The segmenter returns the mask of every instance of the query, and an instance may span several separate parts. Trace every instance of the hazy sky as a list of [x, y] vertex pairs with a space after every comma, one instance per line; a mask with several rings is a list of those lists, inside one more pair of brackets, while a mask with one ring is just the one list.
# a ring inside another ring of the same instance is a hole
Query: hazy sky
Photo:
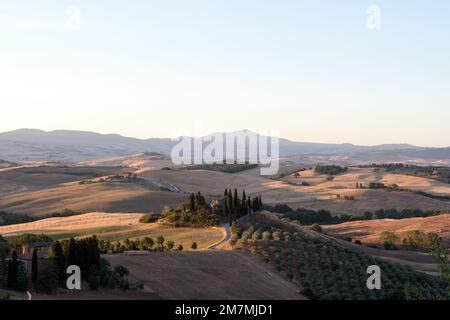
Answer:
[[[0, 0], [0, 132], [21, 128], [89, 130], [104, 133], [116, 133], [143, 138], [172, 136], [181, 130], [191, 132], [200, 124], [206, 132], [238, 129], [279, 130], [283, 137], [301, 141], [366, 144], [401, 143], [435, 146], [450, 146], [450, 0], [418, 1], [413, 0], [393, 1], [335, 0], [287, 1], [241, 0], [87, 1], [40, 1], [32, 0], [10, 1]], [[367, 27], [367, 8], [376, 3], [381, 10], [381, 30], [372, 30]]]

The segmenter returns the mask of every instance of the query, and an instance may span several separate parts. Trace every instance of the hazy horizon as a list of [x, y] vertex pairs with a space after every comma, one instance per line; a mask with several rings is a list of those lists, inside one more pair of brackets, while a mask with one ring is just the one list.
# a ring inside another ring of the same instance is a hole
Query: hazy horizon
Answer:
[[[138, 137], [128, 135], [117, 132], [102, 132], [86, 130], [63, 129], [45, 130], [37, 128], [17, 128], [17, 129], [5, 131], [0, 131], [0, 134], [19, 131], [24, 130], [28, 130], [32, 131], [34, 130], [41, 131], [46, 133], [50, 133], [59, 131], [91, 133], [103, 135], [118, 135], [122, 137], [142, 140], [153, 139], [171, 139], [179, 137], [177, 136], [160, 136]], [[383, 145], [401, 145], [405, 144], [410, 145], [415, 147], [419, 147], [442, 148], [450, 148], [450, 145], [448, 146], [437, 147], [429, 146], [416, 145], [408, 143], [401, 142], [384, 144], [383, 143], [375, 144], [357, 144], [350, 142], [332, 143], [317, 141], [293, 140], [280, 135], [279, 138], [291, 141], [292, 142], [310, 143], [325, 144], [351, 144], [357, 146], [367, 146], [367, 147]], [[223, 133], [245, 131], [252, 131], [261, 134], [265, 135], [269, 133], [259, 132], [255, 130], [243, 128], [241, 129], [233, 130], [217, 131], [219, 130], [211, 131], [205, 131], [203, 135], [188, 135], [194, 137], [203, 137], [215, 133]]]
[[[81, 0], [76, 2], [43, 0], [38, 3], [26, 0], [19, 3], [0, 3], [0, 76], [1, 132], [22, 128], [40, 128], [48, 131], [62, 128], [103, 133], [114, 133], [139, 138], [176, 136], [178, 132], [192, 132], [199, 125], [207, 132], [239, 130], [243, 128], [279, 131], [281, 137], [294, 141], [364, 145], [407, 143], [420, 146], [437, 147], [450, 147], [450, 127], [445, 125], [450, 117], [450, 42], [444, 40], [450, 29], [450, 2], [440, 0], [430, 3], [423, 0], [389, 2], [382, 0], [376, 2], [351, 0], [344, 3], [333, 1], [286, 1], [281, 4], [274, 1], [210, 1], [130, 2], [125, 5], [119, 1], [110, 1], [106, 4]], [[375, 30], [368, 28], [368, 10], [374, 3], [380, 11], [379, 28]]]

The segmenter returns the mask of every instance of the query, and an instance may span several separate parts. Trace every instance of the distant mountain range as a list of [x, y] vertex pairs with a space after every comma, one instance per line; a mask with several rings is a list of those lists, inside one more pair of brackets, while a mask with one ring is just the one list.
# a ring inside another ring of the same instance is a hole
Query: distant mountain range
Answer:
[[[112, 156], [124, 156], [137, 153], [148, 152], [156, 152], [169, 155], [173, 146], [177, 143], [168, 138], [161, 138], [141, 139], [126, 137], [116, 134], [100, 134], [92, 132], [59, 130], [49, 132], [33, 129], [21, 129], [9, 132], [0, 133], [0, 159], [8, 161], [30, 161], [34, 160], [51, 161], [62, 161], [67, 162], [97, 159]], [[296, 142], [285, 139], [280, 139], [280, 155], [290, 157], [328, 159], [346, 159], [350, 161], [412, 161], [419, 160], [423, 162], [447, 162], [450, 158], [450, 148], [431, 148], [421, 147], [405, 144], [395, 144], [371, 146], [359, 146], [351, 144], [331, 144]]]

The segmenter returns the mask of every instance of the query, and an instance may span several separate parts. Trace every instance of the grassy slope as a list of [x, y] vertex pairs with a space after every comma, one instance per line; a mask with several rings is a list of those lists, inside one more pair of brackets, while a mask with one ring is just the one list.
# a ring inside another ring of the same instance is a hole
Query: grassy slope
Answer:
[[182, 244], [185, 249], [190, 249], [192, 242], [197, 242], [199, 249], [205, 248], [221, 240], [223, 236], [223, 231], [219, 228], [173, 228], [160, 225], [156, 223], [150, 224], [140, 224], [138, 221], [142, 214], [132, 214], [120, 213], [116, 214], [104, 213], [89, 213], [89, 214], [60, 218], [51, 218], [29, 223], [0, 227], [0, 234], [6, 237], [11, 237], [18, 234], [27, 233], [44, 233], [49, 235], [56, 239], [64, 239], [72, 237], [84, 237], [96, 234], [101, 239], [114, 241], [118, 240], [148, 237], [156, 238], [161, 235], [165, 237], [165, 239], [174, 241], [176, 245]]

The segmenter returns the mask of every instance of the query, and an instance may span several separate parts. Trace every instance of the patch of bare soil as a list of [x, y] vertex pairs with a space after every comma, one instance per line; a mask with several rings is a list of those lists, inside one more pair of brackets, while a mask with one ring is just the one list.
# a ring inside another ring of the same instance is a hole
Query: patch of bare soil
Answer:
[[128, 268], [132, 277], [143, 282], [147, 292], [156, 294], [164, 299], [181, 299], [240, 300], [244, 299], [263, 300], [291, 300], [304, 299], [297, 291], [294, 285], [287, 283], [281, 276], [271, 272], [265, 265], [248, 259], [240, 253], [231, 251], [203, 251], [199, 252], [157, 253], [141, 256], [109, 255], [105, 257], [113, 264], [119, 264]]

